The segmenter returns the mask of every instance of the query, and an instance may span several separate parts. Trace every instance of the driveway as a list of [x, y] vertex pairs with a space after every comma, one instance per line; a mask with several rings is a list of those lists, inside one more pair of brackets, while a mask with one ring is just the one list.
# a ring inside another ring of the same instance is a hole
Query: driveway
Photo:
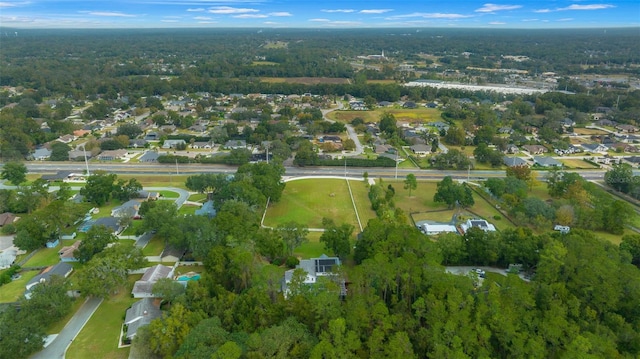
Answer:
[[[496, 273], [506, 276], [506, 270], [500, 268], [481, 266], [449, 266], [445, 267], [445, 272], [457, 275], [467, 275], [472, 269], [477, 268], [484, 270], [485, 272], [489, 272]], [[530, 280], [526, 278], [522, 272], [519, 277], [526, 282], [529, 282]]]
[[51, 343], [41, 351], [31, 356], [30, 359], [52, 359], [65, 358], [66, 351], [72, 342], [102, 302], [103, 298], [88, 298], [74, 315], [63, 329]]
[[183, 189], [172, 187], [144, 187], [145, 190], [156, 191], [171, 191], [175, 192], [179, 194], [179, 196], [175, 201], [176, 204], [179, 209], [188, 199], [190, 195], [188, 191]]

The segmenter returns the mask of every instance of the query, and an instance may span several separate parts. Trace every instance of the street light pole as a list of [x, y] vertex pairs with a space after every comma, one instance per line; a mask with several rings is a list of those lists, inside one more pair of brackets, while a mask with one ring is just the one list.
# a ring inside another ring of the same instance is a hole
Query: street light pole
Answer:
[[85, 162], [87, 175], [88, 178], [90, 175], [89, 168], [86, 153], [86, 143], [84, 144], [83, 145], [84, 158]]
[[395, 170], [395, 178], [397, 181], [398, 177], [398, 152], [399, 152], [397, 148], [396, 149]]

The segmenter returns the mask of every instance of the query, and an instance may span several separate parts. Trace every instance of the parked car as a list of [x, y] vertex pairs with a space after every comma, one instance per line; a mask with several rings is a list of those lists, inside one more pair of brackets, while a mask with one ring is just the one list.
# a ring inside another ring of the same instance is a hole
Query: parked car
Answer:
[[481, 269], [477, 268], [475, 268], [470, 271], [477, 273], [476, 274], [481, 278], [485, 278], [485, 271]]

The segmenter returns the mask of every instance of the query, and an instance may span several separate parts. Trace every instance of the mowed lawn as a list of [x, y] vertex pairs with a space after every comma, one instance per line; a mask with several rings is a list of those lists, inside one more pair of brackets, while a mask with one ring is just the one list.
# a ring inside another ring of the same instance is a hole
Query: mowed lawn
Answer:
[[[360, 220], [362, 224], [363, 228], [367, 226], [368, 221], [371, 219], [376, 218], [376, 213], [371, 207], [371, 203], [368, 197], [369, 187], [364, 181], [356, 181], [350, 180], [349, 183], [351, 187], [352, 192]], [[360, 229], [356, 227], [356, 229]]]
[[337, 224], [348, 223], [358, 228], [357, 220], [345, 179], [304, 179], [287, 182], [285, 189], [279, 202], [270, 204], [265, 217], [264, 225], [274, 227], [292, 221], [298, 222], [309, 228], [322, 228], [322, 218], [326, 217], [334, 220]]
[[21, 276], [20, 278], [9, 283], [3, 285], [0, 289], [0, 303], [8, 303], [17, 301], [24, 293], [26, 289], [25, 287], [28, 282], [40, 272], [38, 271], [23, 271], [19, 273]]
[[139, 275], [131, 275], [128, 280], [128, 284], [125, 288], [121, 288], [119, 293], [104, 301], [102, 303], [75, 339], [69, 348], [66, 355], [68, 358], [87, 359], [101, 358], [102, 359], [126, 359], [129, 355], [129, 347], [119, 349], [118, 344], [121, 328], [124, 321], [124, 316], [126, 311], [137, 299], [132, 298], [130, 292], [134, 282], [142, 277]]

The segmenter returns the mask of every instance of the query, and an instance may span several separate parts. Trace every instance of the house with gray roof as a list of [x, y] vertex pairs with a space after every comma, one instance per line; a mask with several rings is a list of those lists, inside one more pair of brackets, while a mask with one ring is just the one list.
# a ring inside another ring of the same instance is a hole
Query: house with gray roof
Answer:
[[126, 312], [124, 324], [126, 327], [126, 339], [131, 340], [135, 337], [139, 328], [146, 325], [150, 324], [151, 321], [157, 318], [161, 317], [162, 313], [160, 309], [160, 301], [152, 298], [145, 298], [143, 299], [132, 304], [132, 305]]
[[528, 163], [523, 159], [519, 157], [514, 157], [504, 156], [503, 159], [503, 163], [508, 167], [524, 166], [528, 166]]
[[44, 147], [35, 150], [32, 156], [34, 160], [41, 161], [48, 160], [51, 155], [52, 151], [51, 150]]
[[121, 205], [112, 209], [111, 214], [112, 217], [125, 217], [134, 218], [138, 216], [138, 211], [142, 202], [135, 200], [129, 200]]
[[140, 162], [157, 162], [157, 160], [160, 155], [158, 152], [154, 151], [146, 151], [139, 159]]
[[159, 280], [165, 278], [172, 278], [174, 273], [174, 268], [158, 264], [147, 269], [140, 280], [136, 281], [132, 290], [132, 294], [134, 298], [153, 298], [154, 296], [152, 292], [153, 285]]
[[92, 226], [102, 225], [106, 227], [116, 234], [120, 233], [123, 229], [121, 225], [120, 224], [120, 218], [112, 217], [103, 217], [96, 219]]
[[562, 163], [555, 159], [551, 157], [545, 156], [534, 156], [533, 161], [534, 159], [534, 164], [543, 167], [561, 167]]
[[163, 145], [162, 146], [163, 149], [166, 149], [175, 148], [179, 146], [185, 145], [186, 147], [186, 142], [182, 139], [173, 140], [169, 139], [170, 140], [165, 140]]
[[26, 284], [26, 288], [25, 297], [30, 298], [30, 292], [33, 287], [39, 284], [44, 283], [51, 280], [52, 276], [58, 276], [63, 278], [67, 278], [71, 273], [73, 271], [73, 267], [69, 263], [61, 262], [55, 265], [47, 267], [34, 277]]

